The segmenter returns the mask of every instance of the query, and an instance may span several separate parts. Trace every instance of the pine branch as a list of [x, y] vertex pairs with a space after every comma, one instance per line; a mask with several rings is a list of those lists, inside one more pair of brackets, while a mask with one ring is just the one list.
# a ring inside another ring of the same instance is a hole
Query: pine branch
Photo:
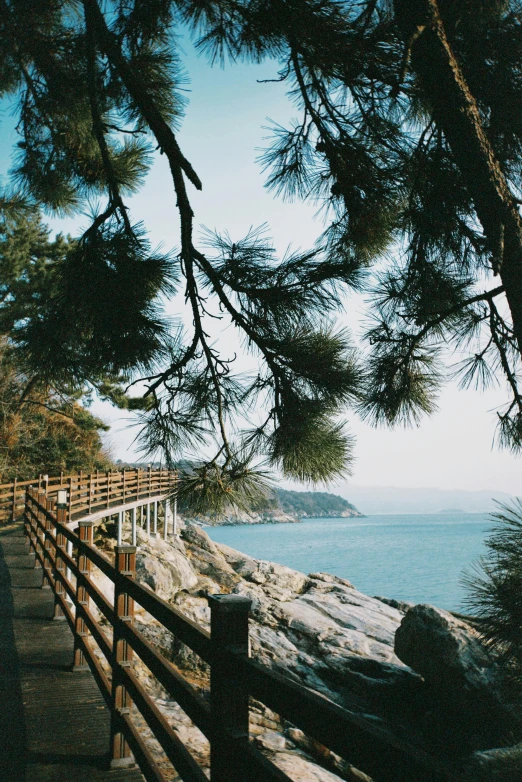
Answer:
[[156, 138], [161, 149], [167, 155], [173, 176], [175, 176], [175, 169], [181, 169], [197, 190], [202, 190], [202, 183], [191, 165], [181, 152], [175, 136], [168, 124], [164, 119], [147, 89], [124, 55], [116, 37], [108, 28], [103, 14], [96, 0], [84, 0], [84, 4], [89, 10], [96, 32], [99, 43], [111, 63], [116, 69], [135, 104], [139, 108]]
[[[93, 132], [97, 141], [107, 178], [109, 191], [109, 201], [116, 206], [123, 220], [128, 236], [133, 236], [132, 228], [127, 211], [127, 208], [123, 202], [105, 136], [105, 130], [99, 110], [96, 85], [96, 40], [92, 15], [92, 9], [87, 2], [83, 2], [87, 39], [87, 68], [89, 101], [93, 124]], [[105, 214], [111, 214], [110, 205]]]
[[394, 6], [399, 25], [406, 40], [417, 25], [426, 25], [426, 31], [415, 42], [412, 48], [412, 64], [421, 77], [428, 90], [434, 105], [434, 112], [437, 123], [443, 130], [474, 202], [477, 213], [491, 247], [497, 247], [500, 227], [505, 226], [505, 253], [500, 275], [505, 288], [520, 352], [522, 352], [522, 221], [505, 175], [485, 130], [478, 105], [449, 41], [437, 0], [423, 0], [415, 5], [415, 12], [412, 16], [412, 4], [407, 0], [395, 0]]
[[509, 362], [504, 345], [499, 337], [497, 325], [501, 320], [497, 309], [493, 301], [489, 300], [490, 312], [490, 324], [491, 336], [498, 352], [503, 370], [513, 394], [514, 400], [522, 414], [522, 396], [519, 391], [518, 384], [515, 374], [512, 369]]

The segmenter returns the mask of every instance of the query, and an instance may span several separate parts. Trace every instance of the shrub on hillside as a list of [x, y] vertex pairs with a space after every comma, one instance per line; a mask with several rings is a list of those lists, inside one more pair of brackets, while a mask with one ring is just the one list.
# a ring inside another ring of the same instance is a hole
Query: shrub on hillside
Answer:
[[466, 604], [480, 620], [480, 632], [486, 644], [496, 653], [503, 664], [510, 680], [522, 689], [522, 501], [519, 497], [511, 504], [500, 505], [498, 511], [491, 515], [495, 525], [486, 543], [487, 552], [473, 567], [472, 571], [465, 574], [463, 580], [468, 590]]

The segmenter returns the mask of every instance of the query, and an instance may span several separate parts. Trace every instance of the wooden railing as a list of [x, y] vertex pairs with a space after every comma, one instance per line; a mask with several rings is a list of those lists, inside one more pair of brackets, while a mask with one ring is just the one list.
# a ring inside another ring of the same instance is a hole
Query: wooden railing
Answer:
[[81, 472], [75, 474], [50, 477], [43, 475], [31, 480], [23, 481], [14, 481], [8, 484], [0, 485], [0, 526], [19, 517], [24, 513], [26, 489], [30, 486], [36, 486], [49, 497], [55, 496], [60, 489], [68, 491], [68, 515], [70, 520], [75, 520], [110, 507], [119, 506], [150, 497], [168, 493], [175, 481], [175, 473], [168, 470], [149, 469], [125, 469], [121, 471], [94, 472], [89, 474]]
[[[293, 782], [249, 742], [249, 697], [253, 697], [305, 732], [309, 737], [344, 758], [378, 782], [432, 782], [462, 779], [441, 762], [384, 732], [379, 726], [345, 709], [320, 694], [274, 672], [249, 657], [248, 630], [249, 599], [238, 595], [210, 595], [211, 633], [198, 626], [135, 579], [136, 547], [117, 546], [114, 563], [93, 545], [93, 521], [79, 521], [77, 532], [66, 526], [70, 519], [68, 508], [56, 508], [54, 500], [34, 487], [27, 489], [24, 518], [27, 538], [43, 571], [43, 582], [54, 589], [56, 617], [65, 617], [75, 637], [74, 670], [90, 668], [111, 712], [111, 764], [116, 767], [131, 763], [133, 755], [147, 781], [162, 782], [165, 778], [136, 725], [133, 706], [139, 711], [183, 782], [204, 782], [208, 779], [133, 671], [134, 654], [211, 742], [211, 782]], [[210, 700], [205, 699], [134, 625], [134, 612], [137, 604], [210, 666]], [[105, 597], [93, 581], [93, 567], [102, 572], [114, 586], [113, 600]], [[84, 480], [79, 478], [67, 484], [82, 502], [72, 502], [73, 513], [87, 506]], [[126, 498], [129, 484], [137, 494], [135, 475], [130, 484], [117, 480], [119, 497]], [[98, 621], [91, 605], [95, 605], [105, 621]], [[105, 495], [112, 501], [115, 482]], [[164, 490], [161, 479], [155, 484]]]

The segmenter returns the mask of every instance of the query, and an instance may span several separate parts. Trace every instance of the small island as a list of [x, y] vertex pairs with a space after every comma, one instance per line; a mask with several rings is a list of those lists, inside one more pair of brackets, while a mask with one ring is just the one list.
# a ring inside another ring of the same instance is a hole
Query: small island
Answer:
[[467, 511], [466, 511], [461, 508], [444, 508], [437, 512], [440, 514], [458, 514], [467, 513]]

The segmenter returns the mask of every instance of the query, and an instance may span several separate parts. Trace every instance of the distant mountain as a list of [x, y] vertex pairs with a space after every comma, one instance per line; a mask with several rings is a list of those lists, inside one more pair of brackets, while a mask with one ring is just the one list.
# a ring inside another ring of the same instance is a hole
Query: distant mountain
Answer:
[[435, 513], [440, 512], [444, 509], [459, 509], [459, 512], [488, 512], [496, 509], [495, 501], [504, 503], [512, 499], [512, 495], [504, 492], [492, 490], [469, 491], [455, 489], [386, 487], [378, 486], [371, 487], [347, 484], [337, 487], [339, 494], [349, 498], [364, 514], [409, 513]]

